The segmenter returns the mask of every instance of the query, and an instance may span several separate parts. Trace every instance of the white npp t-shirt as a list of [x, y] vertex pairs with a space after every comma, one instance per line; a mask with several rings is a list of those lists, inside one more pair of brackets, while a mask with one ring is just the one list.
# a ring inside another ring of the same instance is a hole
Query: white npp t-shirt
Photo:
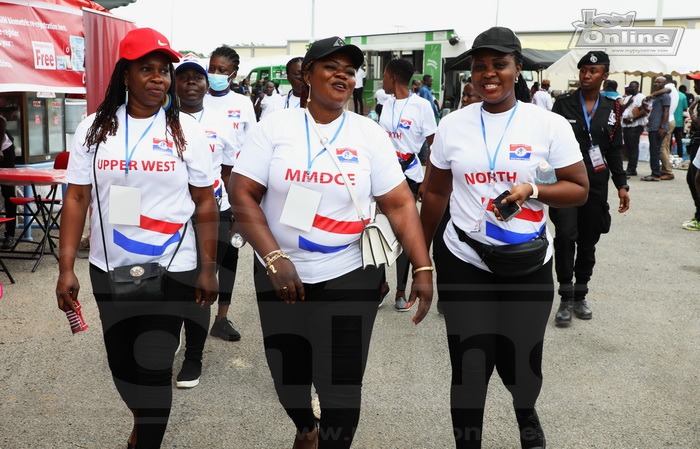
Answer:
[[[494, 163], [495, 183], [489, 183], [491, 166], [482, 133], [481, 116], [481, 103], [473, 104], [448, 115], [441, 120], [432, 146], [430, 160], [437, 169], [451, 170], [453, 179], [453, 189], [450, 200], [451, 219], [444, 234], [444, 240], [449, 250], [462, 260], [484, 270], [490, 271], [473, 249], [459, 239], [453, 224], [470, 235], [474, 240], [493, 245], [516, 244], [532, 240], [546, 228], [546, 209], [544, 204], [536, 200], [529, 200], [524, 203], [521, 212], [508, 222], [498, 221], [488, 206], [496, 196], [515, 185], [535, 181], [536, 168], [542, 160], [547, 160], [555, 169], [569, 166], [583, 159], [570, 125], [564, 118], [530, 103], [518, 102], [518, 108], [506, 131], [506, 125], [513, 109], [496, 115], [483, 111], [487, 145], [492, 159], [496, 153], [499, 140], [503, 139]], [[547, 234], [550, 244], [546, 261], [552, 256], [551, 236]]]
[[[193, 117], [181, 113], [180, 120], [187, 144], [183, 155], [184, 161], [179, 158], [172, 136], [166, 129], [165, 111], [161, 110], [155, 118], [137, 119], [128, 117], [129, 150], [135, 148], [129, 164], [129, 173], [125, 176], [126, 156], [126, 134], [125, 109], [122, 105], [117, 112], [118, 128], [115, 136], [108, 136], [107, 142], [99, 144], [94, 168], [97, 175], [97, 190], [94, 183], [93, 166], [95, 147], [84, 147], [85, 137], [95, 118], [93, 113], [77, 127], [65, 180], [72, 185], [92, 185], [90, 225], [91, 229], [89, 262], [106, 271], [101, 227], [103, 226], [110, 268], [137, 263], [157, 262], [167, 267], [182, 236], [184, 226], [194, 214], [195, 206], [188, 187], [210, 187], [214, 181], [210, 154], [203, 130]], [[113, 185], [140, 188], [140, 225], [109, 224], [110, 190]], [[169, 270], [176, 272], [196, 269], [197, 254], [194, 230], [190, 224]], [[99, 192], [99, 208], [95, 192]], [[98, 214], [102, 209], [102, 222]]]
[[[678, 106], [680, 99], [679, 97], [680, 93], [676, 87], [673, 83], [668, 83], [663, 87], [670, 90], [670, 94], [671, 103], [669, 108], [669, 112], [668, 123], [675, 120], [674, 112]], [[679, 126], [678, 124], [675, 126]]]
[[[214, 96], [207, 92], [204, 98], [204, 108], [215, 116], [222, 117], [228, 123], [229, 133], [232, 135], [230, 141], [234, 146], [236, 155], [239, 153], [245, 141], [246, 134], [248, 130], [257, 120], [253, 105], [249, 97], [230, 91], [226, 95], [220, 96]], [[230, 161], [224, 158], [224, 165], [234, 165], [235, 160]]]
[[214, 192], [220, 211], [227, 211], [230, 207], [226, 185], [222, 177], [222, 165], [232, 166], [236, 156], [235, 145], [231, 140], [234, 136], [229, 130], [229, 122], [218, 114], [214, 114], [206, 109], [202, 109], [202, 111], [192, 114], [198, 121], [204, 129], [207, 141], [211, 152], [212, 162], [212, 167], [215, 179], [214, 184]]
[[[354, 191], [367, 218], [372, 199], [387, 193], [405, 180], [385, 131], [369, 118], [346, 112], [333, 122], [318, 127], [327, 138], [332, 139], [345, 117], [345, 121], [334, 142], [328, 145], [330, 156], [322, 147], [312, 125], [306, 126], [305, 109], [285, 109], [275, 113], [275, 119], [262, 121], [252, 128], [233, 171], [267, 187], [261, 205], [271, 231], [283, 251], [290, 256], [302, 281], [311, 284], [335, 278], [362, 266], [358, 241], [363, 227], [343, 179], [331, 157], [335, 157], [353, 184]], [[292, 184], [323, 193], [311, 229], [307, 232], [280, 223], [280, 217], [290, 188]]]
[[395, 149], [397, 158], [404, 161], [408, 160], [412, 155], [416, 155], [404, 173], [406, 177], [418, 183], [422, 182], [424, 178], [423, 169], [417, 156], [426, 138], [436, 133], [437, 127], [431, 105], [427, 100], [416, 95], [411, 94], [408, 98], [399, 100], [392, 96], [384, 104], [379, 123], [389, 136]]

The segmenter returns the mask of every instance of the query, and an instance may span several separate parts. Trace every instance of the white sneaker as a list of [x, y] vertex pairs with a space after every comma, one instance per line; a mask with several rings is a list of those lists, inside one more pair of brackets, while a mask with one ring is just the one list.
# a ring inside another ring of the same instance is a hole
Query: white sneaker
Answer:
[[405, 312], [409, 310], [407, 307], [407, 301], [405, 297], [401, 296], [400, 296], [395, 299], [395, 307], [396, 311], [401, 312]]

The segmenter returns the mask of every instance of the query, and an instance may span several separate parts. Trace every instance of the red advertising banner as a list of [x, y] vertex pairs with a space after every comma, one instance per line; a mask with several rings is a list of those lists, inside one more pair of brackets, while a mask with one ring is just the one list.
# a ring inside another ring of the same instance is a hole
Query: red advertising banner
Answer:
[[118, 60], [118, 47], [121, 40], [128, 32], [137, 27], [134, 23], [106, 14], [85, 9], [83, 18], [86, 42], [85, 50], [88, 75], [86, 88], [87, 92], [87, 108], [88, 114], [94, 113], [103, 100], [115, 65]]
[[37, 2], [23, 2], [19, 3], [0, 1], [0, 92], [24, 91], [68, 93], [85, 93], [85, 40], [82, 19], [82, 10]]

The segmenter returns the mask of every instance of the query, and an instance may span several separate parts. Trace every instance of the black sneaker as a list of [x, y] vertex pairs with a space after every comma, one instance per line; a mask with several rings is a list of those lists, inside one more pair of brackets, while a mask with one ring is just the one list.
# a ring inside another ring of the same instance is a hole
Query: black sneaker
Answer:
[[546, 449], [546, 442], [544, 433], [537, 414], [534, 409], [516, 409], [515, 412], [520, 432], [521, 449]]
[[567, 327], [571, 324], [573, 307], [573, 300], [565, 300], [563, 298], [558, 309], [555, 316], [555, 322], [556, 326], [561, 327]]
[[13, 248], [16, 242], [15, 238], [11, 236], [6, 236], [0, 248], [4, 250], [9, 250]]
[[178, 375], [176, 384], [177, 388], [195, 388], [199, 383], [199, 379], [201, 375], [202, 365], [201, 361], [197, 361], [185, 359]]
[[575, 300], [573, 307], [573, 312], [576, 318], [583, 320], [588, 320], [592, 319], [592, 312], [586, 301], [587, 300]]
[[224, 340], [231, 341], [239, 341], [241, 337], [240, 333], [234, 328], [231, 321], [227, 319], [221, 320], [215, 320], [215, 321], [210, 331], [210, 335], [214, 337], [218, 337]]

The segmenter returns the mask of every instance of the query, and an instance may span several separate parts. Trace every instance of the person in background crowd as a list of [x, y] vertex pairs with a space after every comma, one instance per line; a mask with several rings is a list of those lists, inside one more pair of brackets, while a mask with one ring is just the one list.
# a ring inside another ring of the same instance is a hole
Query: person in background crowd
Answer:
[[419, 96], [429, 101], [433, 110], [434, 115], [436, 122], [439, 120], [439, 105], [432, 92], [433, 78], [431, 75], [423, 75], [422, 85], [418, 92]]
[[[5, 223], [4, 239], [0, 248], [4, 250], [12, 249], [16, 243], [15, 237], [16, 223], [16, 214], [17, 206], [9, 199], [16, 196], [16, 187], [12, 185], [1, 185], [0, 190], [4, 199], [5, 217], [15, 219]], [[13, 138], [7, 131], [7, 121], [4, 116], [0, 115], [0, 167], [5, 168], [15, 168], [15, 148]]]
[[248, 78], [244, 78], [239, 85], [239, 90], [235, 92], [245, 96], [250, 97], [251, 93], [250, 86]]
[[[183, 321], [183, 306], [195, 300], [204, 308], [216, 299], [218, 287], [215, 274], [217, 213], [212, 186], [211, 158], [203, 130], [191, 116], [179, 113], [173, 76], [173, 62], [179, 61], [181, 55], [173, 50], [165, 36], [149, 28], [130, 30], [119, 44], [119, 58], [112, 73], [104, 100], [96, 110], [77, 127], [66, 176], [68, 187], [64, 198], [59, 241], [59, 273], [56, 289], [58, 309], [75, 311], [81, 287], [73, 268], [87, 212], [91, 209], [90, 277], [102, 327], [109, 366], [117, 391], [134, 415], [133, 429], [127, 448], [160, 448], [172, 405], [172, 367]], [[109, 271], [116, 267], [155, 262], [167, 269], [160, 300], [145, 300], [137, 295], [131, 300], [117, 302], [109, 287]], [[126, 208], [111, 205], [116, 200], [124, 204], [140, 204], [139, 217], [131, 217]], [[187, 225], [193, 215], [197, 221], [196, 229]], [[170, 170], [155, 169], [163, 164]], [[197, 269], [198, 256], [201, 261], [201, 269]]]
[[[229, 197], [242, 234], [255, 249], [254, 279], [267, 360], [279, 399], [297, 429], [293, 449], [346, 449], [351, 446], [360, 416], [362, 381], [380, 296], [381, 268], [369, 265], [363, 269], [359, 240], [363, 227], [348, 190], [353, 188], [361, 209], [369, 215], [370, 203], [375, 200], [388, 219], [414, 268], [409, 306], [421, 298], [413, 323], [417, 324], [427, 315], [432, 298], [432, 268], [430, 258], [422, 238], [416, 206], [386, 133], [367, 117], [344, 111], [355, 87], [355, 73], [364, 61], [361, 50], [337, 37], [319, 39], [311, 45], [303, 60], [303, 79], [307, 86], [303, 103], [308, 109], [287, 109], [277, 112], [274, 120], [262, 120], [251, 132], [234, 169]], [[311, 384], [318, 393], [321, 409], [318, 429], [311, 404]], [[352, 183], [318, 181], [323, 174], [339, 177], [337, 164]], [[285, 205], [294, 205], [292, 214], [285, 214]], [[319, 136], [331, 138], [324, 147]], [[285, 173], [296, 173], [300, 178], [285, 177]]]
[[356, 73], [356, 85], [353, 91], [353, 103], [354, 111], [360, 115], [364, 115], [364, 103], [363, 96], [364, 84], [364, 80], [366, 76], [365, 72], [361, 66]]
[[652, 100], [656, 97], [661, 95], [668, 94], [670, 99], [667, 128], [662, 139], [661, 144], [660, 155], [661, 167], [659, 180], [674, 180], [675, 178], [670, 160], [671, 140], [676, 124], [674, 113], [679, 103], [679, 93], [675, 85], [676, 84], [671, 75], [664, 75], [665, 84], [659, 90], [654, 90], [650, 95], [646, 97], [646, 100]]
[[613, 80], [606, 79], [603, 83], [603, 90], [600, 94], [615, 101], [621, 101], [622, 97], [617, 91], [618, 85], [617, 81]]
[[587, 170], [590, 189], [585, 204], [575, 207], [549, 209], [550, 217], [555, 227], [554, 249], [555, 269], [559, 286], [558, 292], [561, 298], [560, 306], [555, 316], [555, 324], [564, 327], [571, 324], [572, 314], [579, 319], [588, 320], [592, 318], [592, 312], [586, 300], [589, 282], [592, 276], [595, 263], [595, 247], [602, 234], [609, 232], [611, 221], [608, 200], [608, 184], [612, 176], [619, 200], [618, 213], [625, 213], [629, 208], [630, 201], [622, 159], [622, 137], [619, 108], [616, 101], [600, 93], [601, 84], [607, 79], [610, 61], [608, 55], [601, 51], [590, 51], [578, 62], [580, 87], [575, 93], [561, 95], [555, 103], [552, 111], [568, 120], [576, 137]]
[[[642, 181], [660, 181], [662, 176], [668, 177], [668, 173], [661, 173], [660, 163], [662, 159], [662, 141], [669, 132], [670, 124], [669, 120], [671, 101], [670, 94], [664, 93], [660, 95], [655, 95], [664, 89], [664, 85], [666, 82], [666, 77], [660, 76], [655, 78], [652, 88], [652, 95], [646, 97], [644, 105], [648, 115], [647, 128], [649, 136], [649, 158], [651, 174], [641, 178]], [[649, 110], [646, 101], [651, 101], [651, 110]]]
[[688, 105], [692, 105], [695, 100], [695, 98], [693, 94], [687, 91], [687, 87], [684, 85], [678, 86], [678, 90], [681, 94], [686, 95]]
[[266, 82], [264, 92], [260, 93], [259, 96], [254, 105], [255, 111], [259, 121], [270, 115], [273, 112], [285, 108], [285, 98], [278, 94], [276, 90], [275, 85], [272, 81]]
[[[229, 301], [233, 285], [231, 271], [235, 274], [238, 258], [238, 249], [231, 245], [228, 235], [231, 224], [231, 214], [226, 185], [229, 177], [222, 177], [223, 172], [229, 173], [235, 161], [235, 148], [231, 140], [233, 134], [229, 132], [229, 123], [223, 116], [209, 113], [204, 107], [204, 99], [209, 87], [207, 70], [199, 59], [188, 55], [176, 68], [175, 73], [176, 88], [181, 110], [193, 116], [204, 128], [211, 156], [214, 181], [214, 193], [219, 212], [218, 236], [216, 266], [217, 274], [226, 266], [227, 273], [221, 275], [221, 295]], [[176, 387], [181, 388], [192, 388], [198, 385], [202, 370], [202, 361], [204, 348], [210, 321], [210, 306], [202, 307], [193, 301], [184, 309], [185, 352], [183, 365], [176, 379]]]
[[640, 137], [647, 123], [647, 112], [643, 105], [644, 99], [644, 95], [639, 92], [639, 83], [633, 80], [625, 89], [625, 96], [622, 101], [622, 119], [621, 124], [623, 136], [623, 144], [626, 151], [628, 161], [626, 169], [626, 175], [627, 179], [637, 175], [637, 169], [639, 154], [639, 145]]
[[411, 89], [414, 94], [418, 94], [419, 91], [422, 85], [422, 83], [420, 79], [414, 79], [412, 82]]
[[296, 108], [300, 107], [301, 98], [303, 87], [303, 80], [301, 77], [301, 63], [303, 59], [302, 57], [295, 57], [287, 61], [286, 68], [287, 79], [292, 87], [285, 97], [284, 108]]
[[[209, 89], [204, 98], [204, 107], [207, 115], [226, 122], [230, 135], [228, 139], [234, 146], [236, 154], [240, 151], [250, 127], [257, 121], [253, 105], [246, 96], [230, 91], [229, 80], [236, 76], [240, 62], [239, 54], [232, 48], [224, 45], [215, 49], [210, 56], [207, 76], [209, 85]], [[220, 266], [218, 272], [220, 287], [217, 312], [209, 334], [227, 341], [238, 341], [242, 338], [240, 334], [233, 326], [232, 321], [228, 319], [228, 312], [230, 308], [237, 267], [237, 259], [230, 258], [230, 265]], [[221, 178], [227, 181], [230, 176], [230, 167], [227, 163], [222, 166]]]
[[469, 77], [465, 85], [464, 85], [462, 94], [459, 109], [463, 108], [473, 103], [482, 101], [481, 97], [476, 90], [473, 85], [471, 81], [471, 77]]
[[383, 106], [388, 99], [389, 99], [390, 95], [386, 93], [384, 89], [380, 87], [375, 93], [375, 99], [376, 101], [375, 110], [378, 116], [381, 117]]
[[534, 98], [535, 93], [539, 91], [540, 89], [540, 84], [538, 81], [534, 81], [530, 89], [530, 97], [533, 98]]
[[[696, 231], [700, 231], [700, 189], [697, 188], [698, 170], [699, 163], [694, 162], [698, 156], [700, 144], [700, 96], [699, 98], [691, 104], [688, 109], [689, 116], [691, 120], [691, 124], [688, 137], [690, 141], [687, 150], [691, 163], [688, 168], [686, 179], [695, 207], [695, 212], [693, 218], [683, 223], [682, 228], [686, 230]], [[693, 81], [695, 93], [700, 94], [700, 71], [692, 74], [687, 75], [686, 78]]]
[[[424, 171], [417, 157], [424, 143], [431, 144], [437, 127], [432, 112], [432, 107], [428, 101], [412, 93], [409, 89], [409, 83], [414, 71], [413, 65], [407, 59], [393, 59], [387, 63], [384, 71], [382, 87], [390, 96], [385, 105], [385, 112], [380, 118], [379, 124], [387, 133], [390, 138], [409, 187], [416, 199], [420, 200], [420, 188], [424, 178]], [[395, 309], [400, 312], [408, 311], [408, 302], [405, 291], [408, 280], [409, 268], [408, 256], [403, 252], [396, 261], [397, 284], [395, 298]], [[387, 283], [381, 291], [387, 292], [389, 288]]]
[[532, 103], [543, 108], [551, 111], [553, 106], [552, 96], [549, 92], [550, 85], [550, 81], [546, 79], [542, 79], [541, 88], [534, 93], [532, 97]]
[[[544, 333], [554, 298], [550, 248], [546, 248], [542, 263], [532, 263], [530, 274], [515, 276], [494, 273], [471, 246], [479, 244], [504, 248], [508, 245], [528, 242], [543, 237], [549, 241], [545, 206], [566, 207], [584, 204], [588, 189], [588, 181], [580, 152], [571, 128], [563, 118], [530, 104], [529, 90], [521, 74], [523, 60], [520, 40], [509, 28], [495, 27], [477, 35], [470, 50], [472, 83], [484, 100], [447, 115], [440, 123], [431, 149], [430, 164], [420, 215], [426, 243], [430, 242], [449, 201], [451, 218], [444, 234], [445, 248], [436, 259], [437, 288], [444, 313], [452, 371], [450, 403], [456, 449], [481, 449], [484, 408], [489, 380], [495, 368], [512, 396], [522, 449], [546, 448], [545, 436], [535, 408], [542, 384], [542, 354]], [[491, 201], [505, 190], [509, 191], [503, 202], [516, 202], [523, 210], [511, 220], [505, 221]], [[536, 167], [545, 160], [556, 169], [557, 183], [536, 185]]]
[[[682, 158], [684, 153], [683, 139], [684, 133], [684, 124], [685, 120], [684, 113], [688, 108], [689, 106], [686, 95], [679, 90], [678, 92], [679, 96], [679, 101], [677, 107], [673, 112], [675, 125], [673, 132], [673, 138], [676, 142], [677, 156]], [[675, 87], [675, 79], [673, 82]]]

